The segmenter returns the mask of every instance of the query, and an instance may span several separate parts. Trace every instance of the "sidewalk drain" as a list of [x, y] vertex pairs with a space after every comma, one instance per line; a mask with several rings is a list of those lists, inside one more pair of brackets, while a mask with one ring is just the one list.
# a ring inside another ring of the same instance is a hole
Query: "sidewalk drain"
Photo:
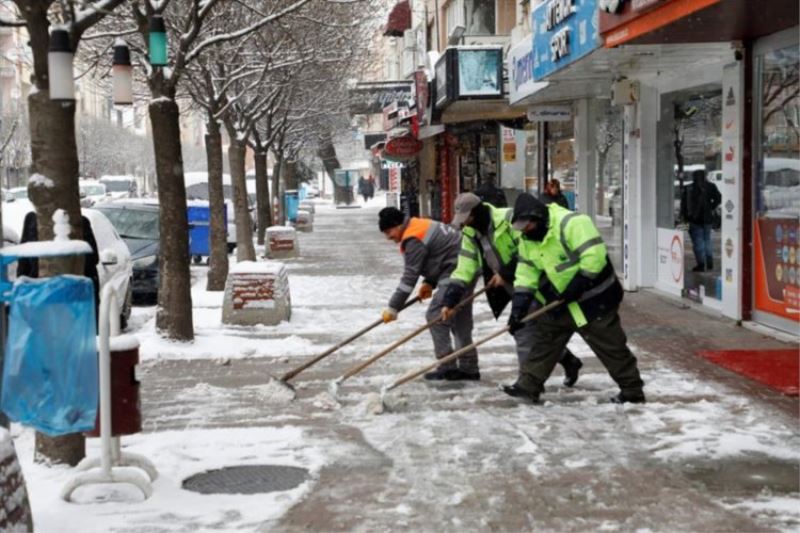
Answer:
[[257, 494], [290, 490], [300, 485], [308, 479], [308, 471], [303, 468], [281, 465], [249, 465], [245, 466], [235, 466], [203, 472], [192, 476], [183, 481], [183, 489], [204, 494]]

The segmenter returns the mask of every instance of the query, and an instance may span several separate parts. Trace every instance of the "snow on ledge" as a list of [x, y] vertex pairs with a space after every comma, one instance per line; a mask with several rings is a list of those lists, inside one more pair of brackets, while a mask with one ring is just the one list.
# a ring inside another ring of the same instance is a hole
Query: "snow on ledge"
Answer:
[[244, 261], [238, 263], [230, 269], [230, 273], [235, 274], [263, 274], [280, 275], [285, 270], [285, 266], [282, 262], [266, 261], [261, 262], [249, 261]]
[[[120, 352], [125, 351], [138, 350], [140, 346], [140, 343], [137, 337], [133, 335], [121, 335], [117, 336], [113, 336], [109, 338], [109, 348], [110, 352]], [[97, 340], [99, 351], [99, 336]]]
[[69, 240], [67, 241], [44, 241], [32, 242], [6, 247], [0, 248], [0, 255], [5, 256], [10, 256], [22, 258], [49, 257], [90, 254], [93, 251], [87, 242], [79, 240]]
[[52, 188], [55, 186], [54, 182], [49, 178], [38, 173], [34, 173], [28, 180], [29, 184], [39, 187]]
[[294, 227], [290, 226], [271, 226], [267, 228], [267, 232], [287, 232], [289, 231], [294, 232], [296, 231]]

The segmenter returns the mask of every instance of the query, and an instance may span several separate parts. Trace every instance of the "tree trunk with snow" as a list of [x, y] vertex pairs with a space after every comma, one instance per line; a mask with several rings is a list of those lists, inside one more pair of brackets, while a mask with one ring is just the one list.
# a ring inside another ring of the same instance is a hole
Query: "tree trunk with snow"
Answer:
[[296, 172], [297, 166], [296, 160], [288, 160], [285, 162], [284, 175], [284, 183], [287, 190], [297, 190], [299, 187], [298, 177]]
[[159, 215], [160, 231], [158, 308], [155, 327], [168, 338], [185, 341], [194, 340], [193, 330], [187, 205], [180, 137], [179, 107], [173, 98], [161, 97], [150, 102], [149, 109], [153, 137], [159, 198]]
[[[54, 236], [52, 216], [56, 210], [63, 209], [69, 217], [71, 239], [83, 239], [78, 181], [79, 167], [75, 131], [75, 104], [50, 101], [48, 87], [47, 51], [49, 46], [48, 22], [45, 11], [36, 15], [35, 9], [26, 15], [31, 47], [34, 58], [36, 91], [29, 94], [28, 101], [32, 171], [46, 178], [32, 181], [29, 187], [29, 196], [36, 209], [39, 240], [52, 240]], [[81, 433], [52, 438], [37, 432], [36, 437], [36, 458], [37, 462], [64, 463], [74, 466], [85, 457], [85, 439]], [[39, 276], [45, 277], [63, 274], [83, 274], [84, 260], [82, 256], [40, 261]]]
[[252, 231], [252, 221], [249, 211], [245, 169], [246, 144], [232, 135], [228, 152], [232, 183], [237, 239], [237, 261], [252, 261], [256, 260]]
[[266, 228], [271, 225], [271, 207], [268, 180], [269, 182], [268, 170], [267, 151], [255, 151], [254, 155], [255, 165], [255, 174], [257, 205], [257, 241], [259, 245], [263, 245], [265, 241]]
[[211, 291], [224, 291], [229, 269], [227, 243], [227, 228], [225, 222], [225, 216], [226, 210], [223, 186], [223, 154], [221, 134], [219, 124], [212, 118], [207, 125], [206, 145], [208, 168], [208, 179], [210, 215], [210, 246], [209, 269], [206, 290]]
[[273, 167], [272, 188], [272, 199], [271, 203], [273, 208], [273, 215], [272, 219], [274, 225], [280, 225], [284, 224], [283, 211], [283, 203], [281, 197], [281, 189], [280, 185], [282, 173], [283, 161], [282, 156], [278, 153], [276, 153], [276, 162]]

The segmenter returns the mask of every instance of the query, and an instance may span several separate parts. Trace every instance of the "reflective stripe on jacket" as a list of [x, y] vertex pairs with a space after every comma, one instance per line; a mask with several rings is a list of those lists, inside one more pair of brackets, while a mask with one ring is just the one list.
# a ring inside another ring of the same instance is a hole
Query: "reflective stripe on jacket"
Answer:
[[461, 239], [461, 233], [449, 226], [433, 220], [413, 217], [406, 222], [403, 233], [400, 248], [404, 258], [404, 271], [399, 284], [389, 301], [388, 307], [395, 310], [400, 310], [412, 292], [421, 275], [427, 283], [437, 286], [449, 278], [457, 263]]
[[513, 229], [510, 222], [513, 214], [513, 208], [497, 208], [490, 204], [483, 203], [490, 210], [491, 226], [487, 235], [482, 235], [473, 228], [469, 227], [464, 228], [461, 243], [461, 249], [458, 260], [458, 264], [451, 277], [455, 282], [465, 286], [470, 285], [482, 271], [485, 263], [493, 272], [501, 274], [509, 284], [513, 283], [520, 233]]
[[[587, 314], [595, 315], [597, 310], [592, 308], [590, 314], [586, 311], [592, 307], [592, 299], [602, 295], [614, 285], [620, 285], [608, 260], [606, 246], [599, 232], [590, 218], [586, 215], [572, 212], [556, 204], [550, 204], [548, 208], [549, 218], [549, 229], [544, 239], [540, 242], [523, 239], [519, 247], [519, 262], [517, 266], [515, 282], [515, 292], [534, 292], [539, 300], [544, 302], [545, 298], [538, 290], [543, 282], [549, 281], [559, 294], [563, 292], [577, 274], [581, 274], [592, 281], [592, 285], [584, 294], [580, 301], [570, 303], [568, 308], [577, 326], [581, 327], [587, 323]], [[605, 309], [611, 305], [618, 305], [619, 301], [609, 302], [602, 300], [602, 308]]]

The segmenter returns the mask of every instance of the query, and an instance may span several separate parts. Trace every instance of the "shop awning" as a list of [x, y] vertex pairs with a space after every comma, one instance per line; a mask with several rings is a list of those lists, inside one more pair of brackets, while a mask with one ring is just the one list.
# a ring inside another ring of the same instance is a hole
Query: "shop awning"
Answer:
[[400, 0], [392, 9], [389, 15], [383, 36], [402, 37], [405, 31], [411, 29], [411, 25], [412, 17], [410, 4], [408, 0]]

